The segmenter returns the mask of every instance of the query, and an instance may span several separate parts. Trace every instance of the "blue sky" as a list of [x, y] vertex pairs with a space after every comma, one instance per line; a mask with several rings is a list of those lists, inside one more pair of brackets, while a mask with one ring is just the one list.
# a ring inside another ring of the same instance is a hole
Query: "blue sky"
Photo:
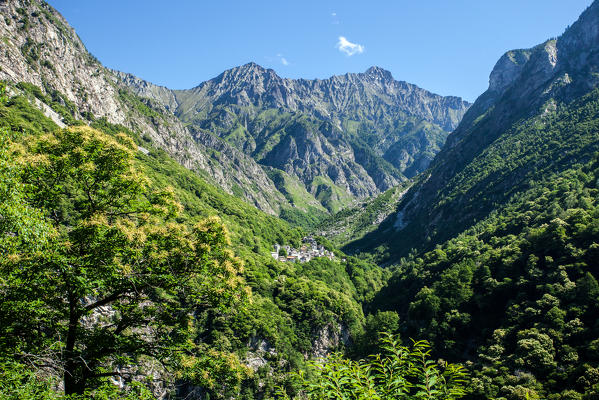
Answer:
[[280, 76], [292, 78], [323, 78], [348, 72], [361, 72], [374, 65], [388, 69], [396, 79], [407, 81], [439, 94], [460, 96], [472, 101], [486, 89], [490, 71], [499, 57], [507, 50], [532, 46], [561, 34], [592, 1], [586, 0], [407, 0], [338, 1], [334, 0], [275, 0], [259, 1], [237, 0], [220, 1], [188, 0], [167, 1], [149, 0], [51, 0], [47, 1], [66, 17], [92, 53], [106, 66], [134, 74], [149, 81], [175, 89], [189, 88], [218, 75], [226, 69], [252, 61], [275, 70]]

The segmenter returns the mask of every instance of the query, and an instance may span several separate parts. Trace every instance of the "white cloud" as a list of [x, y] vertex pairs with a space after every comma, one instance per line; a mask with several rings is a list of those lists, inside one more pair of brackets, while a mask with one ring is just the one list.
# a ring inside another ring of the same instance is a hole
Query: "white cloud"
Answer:
[[337, 14], [338, 13], [334, 12], [331, 14], [333, 17], [337, 16]]
[[290, 65], [289, 61], [282, 55], [284, 54], [278, 53], [277, 56], [282, 65], [286, 66]]
[[340, 35], [336, 48], [337, 48], [348, 56], [352, 56], [356, 54], [360, 54], [364, 52], [365, 49], [363, 45], [355, 43], [350, 42], [344, 37]]

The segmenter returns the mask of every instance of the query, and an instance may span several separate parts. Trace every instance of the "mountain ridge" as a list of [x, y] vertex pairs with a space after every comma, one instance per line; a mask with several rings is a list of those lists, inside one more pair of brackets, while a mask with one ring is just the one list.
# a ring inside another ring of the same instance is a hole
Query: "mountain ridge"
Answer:
[[[149, 96], [167, 107], [182, 121], [197, 132], [214, 134], [263, 165], [283, 171], [304, 185], [308, 193], [333, 213], [354, 201], [379, 194], [422, 171], [442, 146], [449, 131], [454, 128], [470, 104], [454, 96], [440, 96], [403, 81], [394, 80], [391, 73], [379, 67], [372, 67], [361, 73], [348, 73], [324, 79], [289, 79], [278, 76], [274, 70], [250, 62], [241, 66], [231, 68], [191, 89], [169, 91], [128, 74], [119, 74], [121, 81], [141, 96]], [[286, 193], [288, 188], [278, 186], [279, 191]], [[327, 193], [322, 201], [322, 190]]]
[[[177, 94], [182, 95], [189, 92], [196, 92], [216, 87], [210, 94], [228, 93], [236, 88], [231, 82], [248, 82], [257, 88], [251, 88], [253, 96], [258, 96], [263, 93], [268, 93], [269, 89], [274, 92], [271, 96], [261, 101], [275, 101], [271, 106], [287, 107], [293, 111], [305, 111], [312, 108], [318, 112], [327, 113], [321, 116], [330, 117], [331, 112], [338, 113], [345, 111], [343, 107], [348, 105], [348, 101], [328, 101], [332, 104], [331, 110], [327, 110], [314, 104], [314, 99], [309, 96], [303, 96], [308, 100], [293, 98], [292, 94], [316, 88], [330, 89], [333, 85], [347, 85], [347, 81], [365, 81], [379, 85], [384, 90], [383, 94], [392, 95], [394, 90], [401, 90], [412, 96], [423, 94], [429, 96], [435, 101], [439, 101], [447, 103], [459, 110], [466, 110], [470, 103], [456, 96], [443, 96], [436, 94], [405, 81], [398, 81], [394, 79], [390, 71], [377, 66], [370, 67], [364, 72], [336, 75], [322, 79], [307, 79], [303, 78], [293, 79], [280, 77], [273, 69], [263, 67], [255, 62], [248, 62], [246, 64], [228, 69], [214, 78], [205, 81], [192, 88], [184, 90], [172, 90]], [[428, 103], [411, 112], [425, 118], [449, 131], [456, 128], [459, 119], [445, 110], [431, 110], [426, 108]], [[406, 111], [406, 101], [395, 103], [402, 111]], [[323, 97], [331, 96], [330, 92], [318, 93]], [[203, 108], [207, 103], [197, 102]], [[240, 97], [240, 101], [249, 100]], [[212, 103], [218, 105], [218, 101]], [[437, 118], [432, 114], [438, 114]]]
[[[394, 248], [396, 254], [405, 254], [412, 248], [427, 248], [450, 238], [467, 228], [475, 221], [480, 220], [515, 193], [527, 187], [527, 179], [536, 179], [530, 170], [534, 166], [526, 164], [524, 158], [520, 159], [521, 166], [516, 172], [502, 176], [501, 163], [491, 167], [491, 161], [485, 159], [490, 152], [508, 140], [522, 122], [544, 124], [543, 118], [599, 86], [599, 27], [599, 4], [595, 1], [565, 33], [557, 39], [551, 39], [531, 48], [508, 51], [500, 58], [491, 73], [488, 90], [479, 97], [466, 113], [459, 126], [448, 137], [445, 145], [432, 162], [429, 168], [403, 199], [394, 215], [376, 232], [364, 242], [355, 243], [356, 248], [367, 248], [377, 242], [376, 235], [390, 239], [381, 241]], [[486, 163], [486, 172], [464, 186], [474, 168], [473, 163]], [[547, 154], [545, 160], [539, 160], [534, 168], [561, 168], [564, 166], [549, 162], [552, 154]], [[569, 159], [585, 161], [585, 153], [578, 149]], [[561, 155], [555, 154], [554, 160], [564, 159]]]

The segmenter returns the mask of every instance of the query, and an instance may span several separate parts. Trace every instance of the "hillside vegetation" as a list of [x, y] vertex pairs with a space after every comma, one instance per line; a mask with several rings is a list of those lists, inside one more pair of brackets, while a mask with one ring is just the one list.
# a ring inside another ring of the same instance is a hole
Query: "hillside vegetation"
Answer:
[[[45, 178], [53, 197], [38, 191], [43, 187], [25, 180], [38, 159], [60, 160], [68, 156], [71, 164], [61, 175], [65, 180], [68, 173], [87, 181], [81, 174], [95, 171], [108, 180], [113, 173], [118, 177], [117, 161], [80, 155], [77, 145], [94, 155], [101, 143], [128, 140], [130, 149], [119, 156], [147, 192], [123, 183], [118, 186], [130, 191], [125, 197], [137, 207], [136, 195], [141, 195], [162, 208], [171, 216], [144, 222], [145, 226], [172, 230], [175, 223], [184, 231], [213, 217], [220, 218], [215, 224], [227, 230], [223, 244], [235, 253], [244, 287], [252, 291], [248, 301], [236, 300], [228, 311], [219, 305], [196, 309], [196, 318], [192, 334], [200, 352], [210, 354], [210, 358], [194, 360], [191, 365], [227, 380], [226, 390], [217, 385], [218, 381], [188, 369], [191, 359], [180, 359], [179, 365], [168, 355], [151, 355], [155, 357], [166, 357], [173, 362], [165, 371], [158, 373], [156, 385], [163, 390], [185, 391], [191, 385], [199, 385], [214, 396], [248, 396], [252, 393], [267, 393], [286, 379], [284, 373], [302, 367], [305, 355], [312, 354], [317, 346], [343, 346], [341, 331], [345, 337], [357, 339], [363, 334], [364, 317], [360, 304], [382, 285], [385, 273], [376, 266], [350, 258], [344, 262], [317, 259], [302, 265], [278, 263], [269, 254], [274, 243], [298, 245], [304, 233], [279, 219], [268, 215], [207, 183], [197, 175], [182, 167], [162, 150], [156, 149], [128, 129], [99, 120], [92, 123], [93, 129], [76, 122], [76, 127], [60, 129], [31, 104], [27, 97], [18, 95], [6, 99], [0, 106], [0, 121], [14, 144], [6, 155], [8, 165], [14, 164], [15, 149], [23, 172], [14, 171], [11, 178], [32, 192], [25, 197], [33, 210], [40, 210], [39, 221], [48, 221], [52, 243], [66, 235], [78, 224], [89, 224], [86, 214], [78, 214], [77, 207], [90, 207], [89, 201], [63, 186], [53, 177]], [[10, 338], [17, 328], [24, 334], [22, 342], [3, 342], [3, 358], [39, 368], [49, 360], [56, 368], [45, 369], [50, 376], [60, 376], [61, 355], [51, 352], [53, 340], [60, 332], [61, 316], [43, 315], [44, 304], [51, 305], [60, 291], [13, 292], [24, 278], [3, 274], [5, 297], [11, 292], [20, 303], [5, 302], [2, 311], [3, 325], [1, 337]], [[105, 369], [117, 362], [121, 365], [148, 365], [137, 359], [134, 343], [125, 335], [129, 347], [122, 347], [119, 359], [99, 358], [97, 366]], [[85, 377], [86, 384], [73, 383], [74, 391], [97, 388], [106, 376], [96, 381]], [[135, 235], [119, 245], [119, 254], [139, 245]], [[100, 296], [98, 278], [91, 278], [88, 295]], [[39, 274], [52, 273], [53, 265], [36, 261], [32, 256], [32, 266], [46, 265]], [[34, 341], [35, 330], [25, 328], [34, 323], [46, 333]], [[10, 269], [13, 262], [21, 263], [20, 258], [3, 257], [3, 266]], [[164, 329], [182, 333], [181, 328], [166, 319]], [[41, 319], [20, 311], [20, 307], [34, 307]], [[242, 365], [252, 359], [259, 360], [254, 370]], [[130, 224], [109, 219], [107, 227]], [[172, 279], [179, 280], [188, 273], [181, 274], [172, 269]], [[117, 244], [108, 243], [100, 245], [107, 251]], [[107, 291], [116, 284], [107, 282], [101, 285]], [[10, 251], [25, 252], [23, 243]], [[80, 313], [95, 315], [91, 306]], [[48, 290], [58, 285], [49, 277]], [[98, 340], [100, 331], [89, 336], [89, 340]], [[44, 360], [35, 358], [42, 354], [48, 354]], [[35, 166], [36, 174], [46, 173]], [[10, 224], [3, 232], [13, 232]], [[117, 257], [99, 254], [93, 257]], [[11, 234], [2, 238], [10, 241]], [[338, 339], [328, 339], [329, 334]], [[123, 208], [123, 215], [130, 213]], [[92, 239], [85, 239], [86, 246]]]

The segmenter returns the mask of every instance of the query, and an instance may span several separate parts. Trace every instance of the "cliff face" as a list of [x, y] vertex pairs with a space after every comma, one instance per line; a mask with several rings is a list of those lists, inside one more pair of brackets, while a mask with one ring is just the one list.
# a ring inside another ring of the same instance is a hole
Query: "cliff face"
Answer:
[[[39, 87], [43, 93], [62, 103], [71, 102], [74, 118], [86, 120], [105, 118], [110, 123], [122, 125], [141, 134], [166, 151], [186, 167], [198, 171], [204, 171], [204, 175], [229, 192], [235, 187], [242, 189], [237, 194], [269, 213], [276, 214], [286, 201], [260, 166], [250, 158], [223, 143], [217, 147], [225, 151], [217, 152], [210, 150], [189, 131], [169, 110], [176, 108], [176, 101], [170, 90], [146, 83], [130, 75], [106, 69], [87, 50], [75, 32], [61, 15], [43, 1], [29, 0], [10, 0], [5, 4], [0, 21], [0, 79], [15, 83], [26, 82]], [[136, 84], [144, 98], [139, 97], [131, 92], [126, 83]]]
[[[565, 153], [547, 153], [541, 160], [532, 154], [545, 144], [540, 141], [536, 148], [525, 154], [523, 148], [506, 148], [511, 138], [532, 126], [537, 126], [541, 133], [546, 121], [556, 110], [569, 107], [599, 86], [599, 3], [595, 1], [561, 37], [547, 41], [530, 49], [510, 51], [500, 58], [490, 75], [489, 87], [470, 108], [457, 128], [448, 138], [445, 146], [436, 157], [423, 178], [411, 188], [398, 208], [394, 223], [380, 229], [374, 236], [392, 238], [387, 242], [406, 251], [412, 246], [421, 247], [427, 239], [429, 244], [448, 239], [486, 216], [515, 193], [527, 186], [527, 179], [539, 179], [576, 161], [585, 161], [592, 146], [568, 151], [568, 160], [562, 165], [554, 161], [563, 159]], [[510, 152], [523, 151], [516, 166], [503, 165], [496, 161], [511, 156]], [[568, 138], [555, 147], [569, 146]], [[516, 141], [517, 147], [525, 143]]]
[[108, 117], [113, 123], [125, 123], [126, 117], [118, 101], [118, 87], [109, 84], [109, 77], [106, 72], [92, 55], [88, 53], [74, 31], [61, 16], [50, 7], [43, 3], [15, 0], [7, 2], [2, 14], [4, 18], [0, 19], [0, 33], [3, 39], [0, 60], [1, 65], [0, 78], [17, 82], [29, 82], [46, 90], [54, 89], [67, 96], [70, 101], [77, 105], [78, 111], [94, 111], [98, 117]]

